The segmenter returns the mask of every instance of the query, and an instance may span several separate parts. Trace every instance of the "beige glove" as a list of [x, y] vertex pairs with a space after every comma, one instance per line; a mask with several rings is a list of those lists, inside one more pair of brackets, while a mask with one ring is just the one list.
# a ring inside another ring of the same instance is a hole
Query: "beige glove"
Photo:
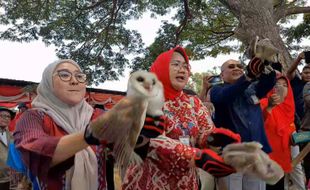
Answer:
[[278, 182], [284, 175], [282, 168], [274, 161], [270, 159], [268, 155], [261, 150], [262, 145], [258, 143], [254, 142], [250, 142], [248, 143], [244, 143], [232, 144], [228, 145], [224, 148], [223, 153], [224, 162], [229, 165], [233, 167], [239, 172], [248, 174], [252, 174], [263, 180], [268, 184], [274, 184]]

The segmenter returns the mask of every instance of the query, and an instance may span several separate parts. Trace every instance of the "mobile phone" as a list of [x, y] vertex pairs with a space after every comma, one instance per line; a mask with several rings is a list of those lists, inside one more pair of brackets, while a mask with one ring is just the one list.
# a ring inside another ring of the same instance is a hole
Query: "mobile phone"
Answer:
[[278, 94], [276, 95], [280, 96], [280, 102], [283, 102], [284, 98], [283, 95], [284, 91], [283, 93], [284, 89], [283, 90], [284, 87], [282, 85], [276, 84], [273, 89], [273, 93]]
[[220, 84], [223, 84], [223, 81], [221, 77], [219, 76], [221, 75], [216, 75], [212, 77], [211, 76], [211, 80], [210, 78], [208, 82], [213, 86]]
[[304, 51], [305, 61], [308, 65], [310, 62], [310, 51]]

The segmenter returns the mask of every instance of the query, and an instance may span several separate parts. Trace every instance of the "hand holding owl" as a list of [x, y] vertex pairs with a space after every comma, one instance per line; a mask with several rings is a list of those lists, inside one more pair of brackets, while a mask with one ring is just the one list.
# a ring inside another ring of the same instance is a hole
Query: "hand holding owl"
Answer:
[[225, 163], [233, 167], [239, 172], [250, 174], [254, 175], [270, 184], [274, 184], [280, 180], [283, 177], [284, 173], [281, 167], [274, 161], [270, 159], [268, 155], [261, 150], [262, 146], [258, 143], [254, 142], [248, 142], [250, 143], [245, 143], [231, 144], [225, 147], [223, 151], [223, 156]]
[[207, 137], [207, 145], [215, 147], [220, 147], [220, 149], [222, 149], [229, 144], [234, 143], [239, 143], [241, 142], [241, 138], [239, 134], [233, 132], [228, 129], [222, 128], [214, 128], [214, 129]]
[[[113, 135], [125, 134], [120, 138], [116, 141], [114, 141], [113, 152], [115, 156], [116, 160], [116, 165], [121, 168], [121, 172], [125, 171], [130, 161], [131, 162], [137, 162], [137, 157], [133, 152], [144, 124], [147, 123], [148, 119], [154, 119], [150, 121], [148, 126], [145, 130], [149, 131], [155, 129], [151, 127], [159, 127], [163, 125], [155, 125], [162, 122], [160, 119], [163, 114], [162, 110], [163, 102], [164, 102], [163, 95], [163, 88], [161, 82], [157, 78], [155, 74], [144, 71], [137, 71], [132, 73], [129, 79], [128, 84], [127, 94], [124, 100], [123, 104], [117, 105], [112, 108], [118, 110], [114, 116], [119, 119], [125, 121], [125, 119], [118, 117], [128, 116], [128, 120], [126, 124], [125, 122], [120, 123], [124, 126], [120, 130], [116, 130], [120, 132]], [[123, 112], [123, 116], [119, 115], [119, 111]], [[149, 116], [145, 117], [147, 113]], [[159, 128], [158, 128], [158, 130], [164, 130]], [[125, 104], [128, 102], [128, 105]], [[130, 109], [126, 108], [130, 107]]]
[[257, 36], [255, 40], [250, 44], [247, 50], [249, 60], [250, 59], [251, 59], [249, 63], [246, 68], [246, 73], [249, 78], [253, 79], [259, 76], [261, 73], [268, 74], [273, 70], [271, 66], [270, 67], [270, 63], [277, 62], [278, 62], [278, 57], [279, 49], [278, 49], [272, 44], [271, 40], [267, 38], [261, 39]]
[[104, 141], [106, 143], [114, 143], [118, 141], [128, 134], [127, 133], [130, 129], [130, 124], [134, 122], [133, 120], [134, 110], [139, 109], [143, 109], [143, 105], [133, 98], [126, 97], [121, 100], [110, 110], [100, 116], [88, 125], [85, 131], [84, 136], [85, 139], [88, 144], [100, 144], [100, 141]]
[[144, 125], [141, 131], [140, 135], [141, 135], [147, 138], [155, 138], [160, 135], [164, 133], [165, 125], [165, 119], [163, 115], [159, 116], [152, 116], [147, 114], [145, 120]]

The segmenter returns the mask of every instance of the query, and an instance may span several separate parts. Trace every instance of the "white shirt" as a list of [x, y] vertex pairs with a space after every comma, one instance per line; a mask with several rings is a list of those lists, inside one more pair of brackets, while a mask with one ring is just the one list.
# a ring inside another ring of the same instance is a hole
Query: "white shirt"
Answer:
[[8, 145], [8, 141], [7, 136], [5, 130], [4, 132], [0, 132], [0, 141], [6, 145], [7, 147]]

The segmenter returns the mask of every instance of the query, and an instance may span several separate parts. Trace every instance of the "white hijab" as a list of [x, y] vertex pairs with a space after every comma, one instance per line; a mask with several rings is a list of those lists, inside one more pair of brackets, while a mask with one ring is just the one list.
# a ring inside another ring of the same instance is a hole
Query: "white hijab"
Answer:
[[[77, 63], [69, 59], [65, 59], [56, 61], [48, 65], [43, 72], [42, 79], [37, 89], [37, 94], [36, 98], [32, 101], [32, 107], [43, 111], [47, 114], [53, 119], [55, 123], [69, 134], [72, 134], [77, 132], [84, 131], [85, 128], [90, 121], [93, 113], [93, 109], [84, 99], [76, 105], [72, 106], [65, 103], [55, 96], [54, 92], [53, 83], [53, 74], [55, 70], [58, 65], [65, 62], [70, 63], [74, 65], [81, 71], [81, 69]], [[74, 166], [67, 172], [66, 179], [66, 189], [83, 189], [94, 190], [98, 189], [98, 168], [97, 159], [95, 154], [91, 147], [87, 147], [87, 148], [75, 154]]]

